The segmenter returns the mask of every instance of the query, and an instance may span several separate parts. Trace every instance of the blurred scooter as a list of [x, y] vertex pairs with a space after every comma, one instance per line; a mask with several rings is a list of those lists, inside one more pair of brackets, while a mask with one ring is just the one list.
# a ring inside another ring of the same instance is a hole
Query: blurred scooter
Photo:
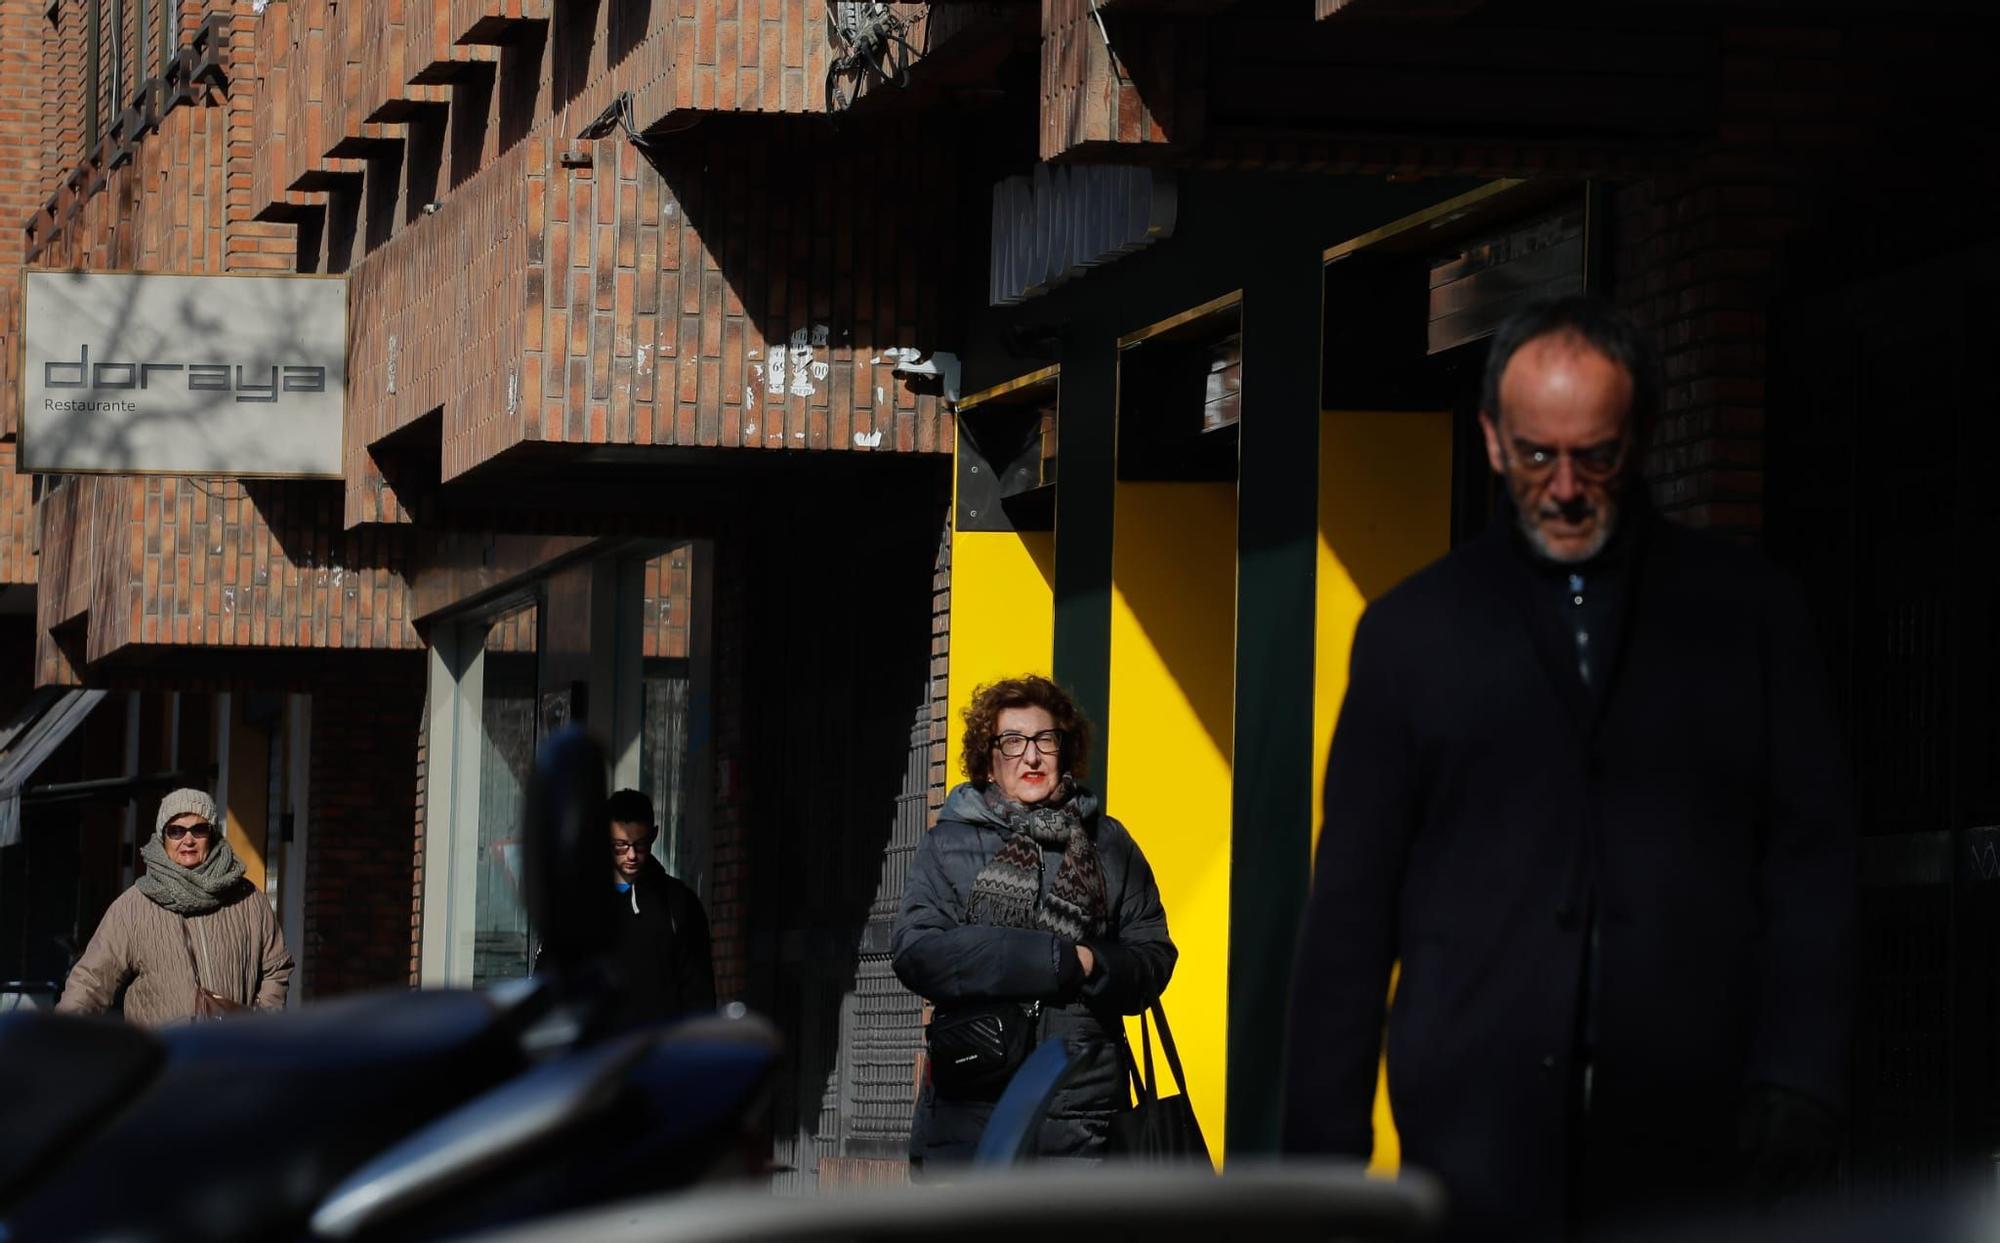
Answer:
[[628, 1197], [758, 1172], [763, 1161], [752, 1137], [780, 1055], [775, 1029], [738, 1008], [654, 1030], [618, 1034], [606, 1026], [616, 983], [605, 962], [613, 930], [603, 898], [605, 754], [574, 728], [548, 739], [538, 752], [523, 824], [528, 909], [545, 942], [540, 976], [482, 989], [390, 990], [261, 1015], [146, 1032], [118, 1021], [25, 1011], [0, 1015], [0, 1239], [224, 1240], [425, 1238], [499, 1227]]

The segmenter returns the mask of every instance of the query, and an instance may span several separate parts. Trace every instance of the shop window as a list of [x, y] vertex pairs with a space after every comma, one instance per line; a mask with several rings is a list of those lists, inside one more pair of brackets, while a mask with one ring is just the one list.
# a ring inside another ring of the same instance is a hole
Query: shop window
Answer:
[[489, 610], [433, 627], [429, 682], [422, 969], [425, 984], [482, 984], [523, 976], [532, 968], [534, 943], [525, 899], [521, 818], [540, 728], [538, 686], [545, 643], [539, 598], [516, 597]]
[[650, 797], [660, 831], [653, 849], [663, 865], [711, 902], [709, 816], [714, 756], [709, 713], [709, 546], [705, 542], [606, 541], [597, 556], [543, 569], [522, 593], [432, 629], [422, 975], [426, 983], [481, 985], [530, 973], [538, 938], [525, 900], [522, 831], [525, 798], [539, 740], [573, 724], [608, 745], [611, 788], [636, 788]]
[[671, 544], [647, 542], [619, 550], [612, 688], [613, 784], [640, 790], [651, 801], [658, 830], [652, 852], [669, 873], [695, 889], [705, 902], [713, 902], [709, 831], [714, 757], [710, 719], [711, 625], [711, 547], [705, 540]]
[[676, 877], [694, 870], [694, 852], [688, 839], [689, 731], [692, 691], [688, 656], [692, 609], [692, 546], [682, 545], [646, 559], [643, 570], [639, 744], [639, 788], [652, 801], [659, 830], [653, 850], [665, 868]]
[[1494, 511], [1497, 495], [1476, 418], [1488, 339], [1507, 316], [1532, 303], [1598, 288], [1603, 269], [1602, 195], [1596, 187], [1572, 179], [1498, 180], [1332, 247], [1327, 251], [1322, 356], [1322, 409], [1383, 412], [1452, 412], [1454, 544], [1476, 536]]

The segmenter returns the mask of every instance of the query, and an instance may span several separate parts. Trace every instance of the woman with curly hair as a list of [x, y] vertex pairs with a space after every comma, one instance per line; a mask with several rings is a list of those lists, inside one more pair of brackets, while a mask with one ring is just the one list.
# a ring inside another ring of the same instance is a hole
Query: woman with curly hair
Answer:
[[1014, 1064], [1043, 1039], [1059, 1038], [1082, 1050], [1082, 1061], [1056, 1096], [1036, 1140], [1041, 1158], [1103, 1157], [1111, 1119], [1129, 1103], [1121, 1016], [1141, 1013], [1165, 990], [1177, 957], [1153, 874], [1136, 842], [1118, 821], [1102, 814], [1098, 797], [1082, 785], [1089, 744], [1088, 724], [1066, 691], [1047, 678], [1029, 675], [980, 686], [964, 714], [963, 764], [970, 780], [950, 791], [938, 822], [918, 848], [893, 937], [893, 967], [906, 986], [933, 1003], [930, 1074], [917, 1103], [911, 1155], [919, 1167], [968, 1159]]

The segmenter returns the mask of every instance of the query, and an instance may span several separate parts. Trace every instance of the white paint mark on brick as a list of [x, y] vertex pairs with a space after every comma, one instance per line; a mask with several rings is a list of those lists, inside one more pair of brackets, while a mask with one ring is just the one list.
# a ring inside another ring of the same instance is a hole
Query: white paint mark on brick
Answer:
[[860, 447], [873, 448], [879, 447], [883, 443], [884, 433], [880, 430], [869, 433], [855, 433], [854, 438], [855, 444]]
[[756, 400], [754, 386], [745, 385], [743, 403], [746, 408], [754, 407]]
[[638, 346], [636, 373], [642, 377], [652, 373], [652, 356], [653, 346], [650, 342]]
[[397, 366], [399, 345], [398, 338], [393, 333], [387, 337], [386, 354], [386, 392], [392, 395], [397, 392]]
[[800, 328], [792, 332], [788, 351], [791, 374], [790, 395], [804, 397], [813, 396], [817, 391], [812, 381], [811, 367], [813, 362], [813, 350], [808, 329]]
[[773, 344], [768, 350], [765, 374], [767, 393], [773, 396], [783, 397], [786, 390], [786, 356], [785, 347]]
[[814, 361], [811, 365], [811, 373], [815, 381], [823, 382], [827, 379], [829, 372], [829, 367], [826, 362]]
[[755, 435], [757, 430], [756, 424], [753, 422], [744, 424], [743, 435], [746, 439]]
[[885, 404], [885, 389], [881, 386], [876, 386], [874, 390], [874, 401], [877, 406]]
[[517, 414], [520, 408], [519, 395], [519, 377], [517, 371], [510, 369], [508, 373], [507, 382], [506, 408], [509, 415]]

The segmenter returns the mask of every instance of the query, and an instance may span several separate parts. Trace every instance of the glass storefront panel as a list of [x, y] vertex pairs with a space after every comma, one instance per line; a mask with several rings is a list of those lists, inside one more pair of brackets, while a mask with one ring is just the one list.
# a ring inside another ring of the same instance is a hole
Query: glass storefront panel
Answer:
[[520, 829], [521, 813], [537, 740], [538, 609], [530, 604], [497, 617], [485, 634], [478, 745], [478, 821], [474, 932], [473, 984], [478, 985], [528, 975], [532, 964], [532, 939], [522, 886]]
[[643, 571], [639, 789], [652, 800], [659, 829], [653, 851], [670, 873], [685, 878], [691, 861], [687, 840], [688, 770], [691, 687], [689, 657], [692, 547], [683, 544], [647, 559]]

